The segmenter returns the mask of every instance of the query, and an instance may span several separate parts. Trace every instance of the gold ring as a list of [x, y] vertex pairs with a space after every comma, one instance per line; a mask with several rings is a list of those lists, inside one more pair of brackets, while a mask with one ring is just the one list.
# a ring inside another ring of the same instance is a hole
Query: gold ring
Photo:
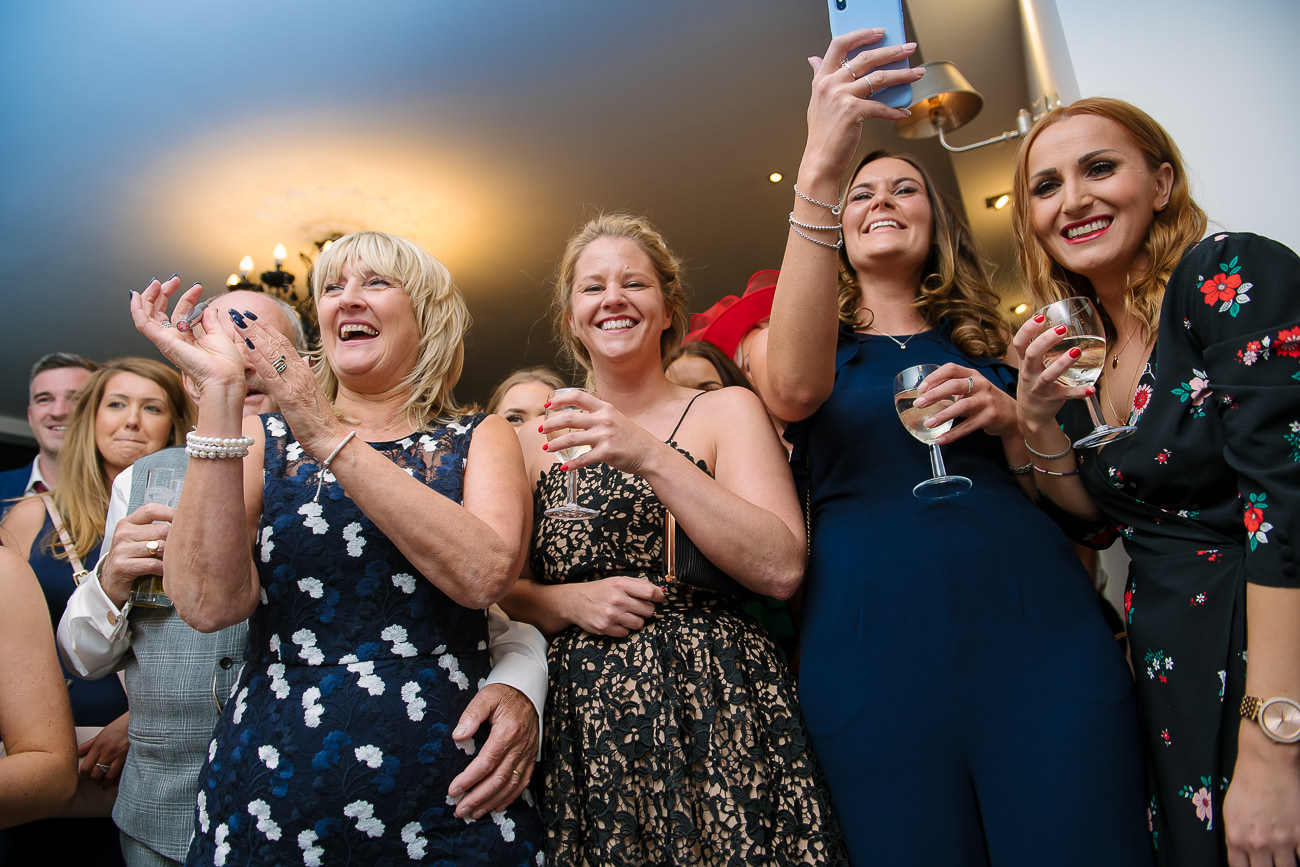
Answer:
[[160, 541], [158, 540], [150, 540], [145, 543], [145, 546], [150, 556], [159, 557]]
[[512, 778], [518, 779], [521, 775], [521, 773], [518, 769], [514, 769], [511, 773]]

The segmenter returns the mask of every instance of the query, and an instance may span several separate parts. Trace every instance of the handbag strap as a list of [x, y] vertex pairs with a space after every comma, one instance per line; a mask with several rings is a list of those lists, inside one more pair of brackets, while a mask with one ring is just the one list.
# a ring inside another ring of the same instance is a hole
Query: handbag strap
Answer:
[[75, 585], [80, 586], [81, 582], [88, 573], [79, 557], [75, 553], [73, 543], [52, 501], [52, 497], [47, 494], [41, 494], [41, 498], [50, 517], [54, 528], [73, 568], [72, 578]]

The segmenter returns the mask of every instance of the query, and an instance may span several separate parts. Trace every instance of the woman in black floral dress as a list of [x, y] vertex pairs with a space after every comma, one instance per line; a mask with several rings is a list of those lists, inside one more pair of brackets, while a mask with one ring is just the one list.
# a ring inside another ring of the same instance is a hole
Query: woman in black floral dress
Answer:
[[[581, 408], [549, 417], [538, 432], [570, 431], [546, 444], [539, 435], [524, 445], [532, 479], [540, 478], [529, 580], [520, 582], [505, 603], [513, 616], [534, 621], [550, 635], [551, 686], [544, 729], [542, 809], [548, 835], [548, 861], [555, 864], [846, 864], [820, 770], [808, 748], [790, 673], [767, 634], [741, 610], [747, 591], [788, 599], [804, 577], [804, 524], [784, 453], [756, 395], [739, 387], [703, 392], [675, 385], [663, 374], [663, 353], [678, 343], [686, 325], [679, 264], [655, 229], [639, 218], [614, 214], [593, 219], [568, 244], [557, 283], [556, 320], [562, 342], [584, 368], [593, 391], [565, 398]], [[578, 476], [578, 502], [600, 511], [589, 521], [546, 518], [545, 507], [562, 502], [569, 472]], [[579, 443], [592, 449], [563, 465], [550, 456]], [[669, 509], [677, 522], [672, 555], [664, 550]]]
[[1155, 121], [1128, 103], [1096, 97], [1058, 109], [1039, 122], [1022, 147], [1016, 166], [1014, 219], [1023, 269], [1037, 304], [1079, 294], [1096, 300], [1107, 323], [1107, 355], [1097, 388], [1108, 422], [1136, 424], [1136, 434], [1093, 451], [1074, 451], [1069, 443], [1093, 427], [1079, 400], [1086, 388], [1061, 386], [1055, 379], [1074, 360], [1067, 355], [1044, 366], [1044, 352], [1060, 338], [1032, 318], [1014, 339], [1023, 360], [1018, 410], [1045, 495], [1080, 518], [1103, 518], [1123, 536], [1132, 561], [1125, 607], [1152, 780], [1149, 808], [1152, 841], [1159, 863], [1173, 865], [1295, 864], [1300, 845], [1300, 743], [1289, 741], [1290, 727], [1256, 722], [1248, 696], [1267, 701], [1283, 716], [1300, 712], [1300, 584], [1294, 547], [1300, 528], [1300, 264], [1292, 250], [1257, 235], [1221, 233], [1200, 240], [1207, 218], [1191, 199], [1178, 149]]

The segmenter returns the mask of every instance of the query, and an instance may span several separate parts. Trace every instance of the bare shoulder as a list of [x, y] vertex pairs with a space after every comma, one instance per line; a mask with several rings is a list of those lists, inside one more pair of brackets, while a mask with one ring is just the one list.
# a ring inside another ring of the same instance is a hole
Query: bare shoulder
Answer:
[[13, 549], [20, 554], [29, 551], [45, 521], [46, 510], [44, 502], [40, 497], [33, 496], [17, 501], [0, 523], [0, 541], [7, 547]]
[[32, 611], [45, 608], [44, 598], [38, 581], [26, 559], [10, 548], [0, 546], [0, 593], [7, 602], [0, 611], [0, 620], [6, 621], [6, 626], [18, 627]]

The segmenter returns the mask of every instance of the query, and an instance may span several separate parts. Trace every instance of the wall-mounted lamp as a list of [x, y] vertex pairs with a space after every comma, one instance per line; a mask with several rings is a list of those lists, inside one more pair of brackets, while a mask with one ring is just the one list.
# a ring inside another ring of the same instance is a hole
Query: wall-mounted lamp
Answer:
[[1010, 202], [1010, 193], [1004, 193], [986, 198], [985, 202], [987, 208], [995, 210], [1003, 210]]
[[927, 138], [937, 135], [943, 147], [951, 152], [964, 152], [988, 145], [1011, 140], [1026, 135], [1038, 119], [1049, 110], [1061, 104], [1055, 94], [1044, 98], [1045, 110], [1035, 116], [1023, 108], [1017, 114], [1016, 129], [986, 140], [963, 146], [955, 146], [947, 143], [944, 133], [960, 128], [977, 116], [983, 105], [984, 99], [971, 85], [954, 64], [948, 61], [932, 61], [920, 65], [926, 69], [926, 75], [913, 86], [913, 103], [910, 107], [912, 117], [896, 122], [896, 130], [900, 136], [907, 138]]

